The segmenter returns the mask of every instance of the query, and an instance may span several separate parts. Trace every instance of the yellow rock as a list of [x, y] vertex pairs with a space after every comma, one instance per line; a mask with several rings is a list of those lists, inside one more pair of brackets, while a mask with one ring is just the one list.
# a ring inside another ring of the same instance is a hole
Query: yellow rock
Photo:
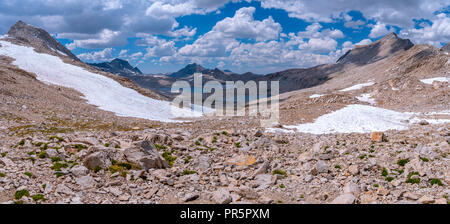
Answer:
[[227, 163], [232, 164], [230, 165], [243, 166], [248, 166], [253, 165], [257, 161], [255, 157], [247, 155], [239, 155], [227, 161]]

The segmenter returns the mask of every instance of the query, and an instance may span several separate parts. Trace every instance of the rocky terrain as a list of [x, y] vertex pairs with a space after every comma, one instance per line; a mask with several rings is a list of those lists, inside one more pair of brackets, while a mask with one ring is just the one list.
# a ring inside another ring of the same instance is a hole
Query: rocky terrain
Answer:
[[[449, 105], [449, 56], [439, 49], [426, 45], [397, 48], [396, 36], [391, 35], [374, 44], [383, 46], [383, 53], [363, 64], [353, 63], [339, 63], [310, 69], [327, 77], [309, 88], [281, 94], [280, 123], [272, 129], [261, 129], [258, 117], [203, 117], [190, 119], [183, 123], [153, 121], [117, 115], [89, 104], [79, 91], [38, 81], [37, 74], [18, 68], [11, 57], [0, 55], [0, 203], [14, 204], [49, 203], [98, 204], [121, 203], [217, 203], [222, 204], [269, 203], [410, 204], [448, 204], [450, 177], [449, 156], [450, 150]], [[395, 117], [386, 117], [382, 120], [371, 120], [374, 116], [354, 117], [355, 124], [342, 118], [340, 125], [376, 125], [380, 123], [391, 123], [404, 128], [400, 131], [395, 129], [344, 133], [335, 132], [314, 134], [297, 131], [291, 126], [308, 124], [351, 105], [378, 107], [402, 113], [399, 121]], [[165, 99], [154, 92], [146, 92], [128, 79], [100, 71], [40, 46], [37, 51], [60, 57], [63, 61], [118, 81], [123, 86], [138, 90], [141, 94], [154, 98]], [[287, 77], [298, 78], [298, 70], [293, 70], [291, 75], [273, 75], [283, 81]], [[27, 42], [9, 36], [6, 41], [28, 46]], [[385, 49], [403, 49], [393, 52]]]

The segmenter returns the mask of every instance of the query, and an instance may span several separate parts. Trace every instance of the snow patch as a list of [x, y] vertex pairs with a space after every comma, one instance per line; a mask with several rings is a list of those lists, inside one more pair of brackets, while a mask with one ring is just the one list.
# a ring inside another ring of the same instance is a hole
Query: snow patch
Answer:
[[319, 98], [323, 96], [325, 96], [325, 94], [314, 94], [308, 97], [311, 99], [318, 98]]
[[419, 80], [423, 83], [431, 85], [432, 84], [436, 81], [437, 82], [450, 82], [450, 79], [446, 77], [434, 77], [436, 78], [423, 79]]
[[59, 57], [35, 52], [33, 48], [17, 45], [4, 41], [0, 41], [0, 54], [14, 58], [13, 64], [26, 71], [36, 74], [38, 80], [48, 83], [75, 89], [82, 93], [89, 104], [97, 106], [101, 109], [108, 111], [113, 112], [119, 116], [133, 117], [165, 122], [177, 122], [172, 119], [184, 117], [197, 117], [202, 116], [202, 113], [183, 108], [183, 109], [173, 106], [167, 101], [156, 100], [145, 96], [132, 89], [124, 87], [119, 83], [112, 79], [98, 74], [92, 73], [80, 67], [64, 63]]
[[364, 102], [370, 103], [371, 105], [375, 105], [376, 103], [375, 99], [371, 98], [372, 97], [371, 94], [363, 94], [360, 96], [356, 97], [359, 101]]
[[319, 117], [312, 123], [301, 124], [292, 126], [284, 126], [285, 129], [273, 128], [266, 130], [269, 132], [284, 132], [291, 133], [293, 129], [298, 132], [314, 134], [347, 133], [369, 133], [375, 131], [400, 130], [407, 130], [410, 124], [418, 123], [423, 120], [425, 120], [432, 124], [442, 124], [449, 123], [450, 119], [428, 119], [418, 118], [416, 113], [404, 112], [398, 112], [377, 107], [355, 104], [353, 105], [349, 105], [341, 109]]
[[362, 88], [374, 85], [376, 83], [372, 82], [369, 82], [365, 83], [359, 84], [343, 89], [338, 91], [343, 92], [344, 92], [356, 90], [362, 89]]

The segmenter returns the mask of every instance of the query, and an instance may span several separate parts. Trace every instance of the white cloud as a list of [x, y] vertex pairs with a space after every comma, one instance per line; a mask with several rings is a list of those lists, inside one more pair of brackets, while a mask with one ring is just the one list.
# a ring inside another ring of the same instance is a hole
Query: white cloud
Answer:
[[255, 7], [245, 7], [247, 8], [242, 8], [236, 11], [235, 15], [231, 18], [229, 17], [219, 22], [214, 26], [213, 31], [221, 32], [225, 36], [233, 38], [247, 38], [254, 39], [258, 41], [264, 41], [268, 40], [277, 39], [282, 29], [280, 24], [275, 22], [272, 17], [269, 16], [268, 18], [261, 21], [254, 20], [253, 15], [255, 11]]
[[360, 29], [363, 28], [366, 23], [367, 22], [365, 22], [361, 20], [358, 20], [354, 21], [349, 21], [345, 22], [344, 26], [348, 28], [356, 29]]
[[175, 41], [170, 41], [163, 39], [161, 39], [155, 36], [151, 35], [146, 35], [144, 34], [142, 35], [143, 39], [137, 41], [136, 44], [139, 46], [146, 46], [147, 48], [144, 57], [146, 59], [153, 57], [159, 57], [170, 56], [176, 53]]
[[92, 35], [63, 33], [57, 36], [60, 38], [64, 38], [75, 39], [73, 43], [66, 45], [69, 49], [82, 48], [90, 49], [103, 48], [111, 46], [125, 45], [127, 43], [126, 36], [119, 31], [115, 31], [104, 29], [103, 31], [97, 34]]
[[351, 10], [361, 11], [367, 19], [373, 19], [382, 23], [404, 27], [411, 27], [414, 25], [413, 18], [419, 18], [430, 19], [434, 17], [434, 12], [449, 5], [448, 0], [424, 0], [420, 1], [402, 0], [380, 0], [376, 1], [370, 0], [358, 0], [340, 1], [318, 0], [312, 1], [306, 0], [260, 0], [263, 8], [274, 8], [286, 10], [290, 17], [303, 19], [312, 22], [331, 22], [336, 19], [343, 19], [350, 20], [346, 13]]
[[181, 38], [182, 37], [191, 37], [195, 35], [197, 31], [197, 28], [190, 28], [185, 26], [185, 27], [176, 30], [170, 31], [169, 31], [167, 35], [171, 37]]
[[406, 38], [410, 38], [413, 42], [418, 43], [425, 43], [433, 45], [437, 47], [441, 47], [441, 43], [448, 43], [450, 39], [450, 17], [444, 14], [439, 14], [436, 19], [432, 20], [432, 26], [428, 25], [422, 28], [418, 29], [405, 29], [400, 32], [400, 36]]
[[179, 50], [179, 54], [183, 56], [221, 57], [226, 55], [235, 47], [239, 45], [239, 41], [236, 39], [253, 39], [257, 41], [265, 41], [277, 39], [281, 31], [281, 25], [277, 23], [270, 17], [261, 21], [254, 20], [253, 15], [255, 11], [255, 7], [248, 7], [237, 10], [233, 17], [228, 17], [221, 21], [217, 22], [211, 31], [201, 36], [192, 44], [184, 46]]
[[126, 58], [128, 53], [128, 50], [121, 50], [119, 54], [119, 57], [124, 58]]
[[95, 62], [111, 61], [113, 59], [112, 52], [112, 48], [105, 48], [104, 50], [100, 51], [85, 53], [76, 56], [82, 60], [90, 61]]
[[389, 30], [386, 25], [380, 22], [377, 22], [372, 28], [370, 33], [369, 36], [371, 38], [376, 38], [382, 36], [383, 36], [390, 33], [395, 32], [395, 29], [391, 27]]
[[102, 8], [105, 10], [114, 10], [123, 8], [123, 5], [121, 0], [103, 0], [104, 7]]

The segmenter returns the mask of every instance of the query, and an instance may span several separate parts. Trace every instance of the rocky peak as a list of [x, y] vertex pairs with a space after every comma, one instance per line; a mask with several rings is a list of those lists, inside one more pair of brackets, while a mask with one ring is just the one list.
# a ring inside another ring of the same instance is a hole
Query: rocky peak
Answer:
[[398, 52], [402, 52], [407, 50], [414, 46], [412, 42], [408, 39], [402, 39], [398, 37], [395, 33], [390, 33], [377, 41], [369, 45], [357, 46], [352, 50], [348, 51], [345, 55], [338, 59], [337, 63], [344, 64], [357, 64], [361, 65], [368, 64], [372, 63], [390, 56]]
[[177, 72], [171, 74], [170, 76], [176, 78], [181, 78], [189, 76], [194, 74], [195, 73], [202, 73], [206, 71], [208, 69], [206, 69], [200, 65], [196, 64], [197, 63], [194, 63], [190, 64], [185, 67]]
[[8, 32], [8, 37], [13, 38], [26, 43], [33, 47], [37, 49], [46, 50], [56, 53], [60, 55], [67, 56], [75, 60], [79, 61], [79, 59], [69, 50], [60, 43], [53, 38], [49, 33], [42, 29], [30, 25], [22, 21], [18, 21], [15, 25], [12, 26]]
[[91, 64], [90, 65], [95, 67], [103, 71], [109, 72], [115, 74], [116, 74], [127, 77], [128, 76], [139, 75], [143, 73], [136, 67], [132, 67], [129, 63], [128, 61], [116, 58], [110, 62], [99, 63], [95, 63]]

